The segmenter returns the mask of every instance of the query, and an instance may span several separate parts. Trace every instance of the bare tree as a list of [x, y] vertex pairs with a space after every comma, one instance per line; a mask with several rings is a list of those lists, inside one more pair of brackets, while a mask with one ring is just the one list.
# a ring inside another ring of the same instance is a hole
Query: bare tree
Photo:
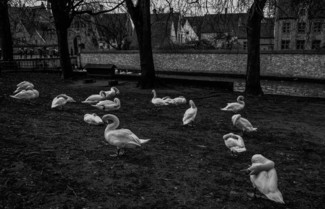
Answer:
[[10, 24], [8, 10], [8, 0], [0, 0], [0, 38], [1, 44], [0, 42], [0, 47], [2, 51], [3, 60], [5, 60], [9, 61], [13, 60], [13, 44], [11, 32], [10, 28]]
[[69, 52], [68, 39], [67, 41], [68, 34], [68, 30], [74, 17], [79, 14], [84, 14], [95, 15], [107, 12], [112, 11], [122, 5], [124, 1], [117, 2], [114, 6], [106, 10], [99, 11], [96, 9], [94, 9], [94, 5], [98, 5], [98, 1], [74, 0], [47, 0], [51, 3], [51, 7], [54, 18], [54, 21], [58, 38], [58, 45], [60, 53], [60, 61], [62, 69], [62, 77], [65, 79], [72, 77], [73, 71], [72, 73], [72, 68], [70, 60]]
[[155, 72], [153, 58], [151, 40], [151, 35], [150, 12], [150, 1], [146, 0], [136, 0], [134, 4], [132, 0], [126, 0], [126, 4], [128, 12], [130, 15], [134, 24], [138, 42], [140, 55], [141, 73], [141, 77], [139, 83], [140, 88], [153, 88], [155, 85]]

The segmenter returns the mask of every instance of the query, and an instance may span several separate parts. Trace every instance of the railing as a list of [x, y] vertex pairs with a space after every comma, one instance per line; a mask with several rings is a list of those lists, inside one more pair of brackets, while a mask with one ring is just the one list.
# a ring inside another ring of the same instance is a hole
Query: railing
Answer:
[[[1, 71], [53, 71], [59, 71], [61, 70], [60, 59], [58, 58], [33, 58], [29, 59], [16, 59], [12, 61], [4, 61], [0, 60], [0, 65]], [[73, 69], [75, 69], [79, 67], [78, 59], [75, 55], [74, 57], [70, 57]]]

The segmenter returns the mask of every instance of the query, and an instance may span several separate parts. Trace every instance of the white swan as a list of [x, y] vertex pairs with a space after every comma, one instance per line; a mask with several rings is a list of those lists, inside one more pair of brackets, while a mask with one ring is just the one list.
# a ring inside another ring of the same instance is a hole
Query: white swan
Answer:
[[282, 193], [279, 190], [277, 184], [278, 179], [277, 177], [277, 173], [274, 167], [274, 162], [264, 157], [264, 156], [260, 154], [256, 154], [251, 158], [252, 164], [248, 169], [244, 169], [243, 171], [250, 171], [250, 179], [252, 183], [254, 188], [256, 188], [262, 193], [269, 199], [276, 202], [284, 204]]
[[193, 122], [194, 122], [195, 118], [197, 114], [197, 108], [194, 103], [193, 100], [189, 100], [190, 108], [186, 110], [185, 114], [184, 112], [183, 121], [183, 125], [188, 125]]
[[35, 89], [31, 89], [33, 90], [22, 90], [16, 94], [14, 95], [10, 95], [10, 97], [17, 99], [29, 99], [27, 100], [37, 98], [39, 97], [39, 92]]
[[229, 133], [223, 136], [223, 137], [225, 144], [230, 150], [233, 153], [240, 153], [246, 151], [245, 145], [242, 137], [238, 135], [231, 133]]
[[186, 102], [187, 102], [185, 97], [184, 96], [180, 96], [178, 97], [177, 97], [173, 99], [174, 101], [174, 103], [175, 105], [186, 104]]
[[76, 102], [73, 98], [65, 94], [61, 94], [57, 96], [52, 100], [51, 108], [61, 107], [60, 108], [62, 109], [64, 105], [68, 102]]
[[155, 105], [156, 106], [165, 106], [169, 104], [164, 100], [161, 98], [157, 98], [157, 95], [155, 90], [152, 90], [153, 96], [152, 101], [151, 99], [151, 103]]
[[108, 91], [104, 91], [105, 95], [106, 96], [104, 97], [109, 99], [114, 97], [118, 95], [120, 92], [116, 87], [110, 87], [112, 88]]
[[34, 89], [34, 85], [30, 82], [26, 81], [22, 81], [24, 82], [19, 82], [21, 83], [17, 84], [17, 89], [13, 92], [16, 93], [17, 93], [23, 90], [30, 90]]
[[254, 128], [250, 122], [246, 119], [241, 117], [241, 115], [240, 114], [236, 114], [232, 116], [232, 121], [233, 125], [242, 131], [245, 132], [245, 131], [248, 132], [256, 131], [257, 129], [258, 128]]
[[108, 100], [101, 101], [96, 104], [97, 105], [92, 105], [92, 106], [97, 108], [101, 110], [107, 111], [111, 111], [120, 109], [121, 105], [120, 100], [117, 98], [115, 98], [114, 101]]
[[226, 111], [231, 111], [236, 113], [241, 110], [245, 107], [244, 97], [242, 96], [238, 96], [237, 98], [237, 102], [229, 103], [227, 103], [227, 106], [223, 108], [221, 108], [221, 110]]
[[104, 123], [102, 119], [95, 113], [91, 114], [85, 114], [84, 117], [84, 121], [89, 124], [94, 125], [100, 125]]
[[100, 91], [99, 94], [94, 94], [90, 96], [84, 101], [82, 101], [82, 103], [93, 104], [98, 102], [106, 98], [106, 95], [104, 91]]
[[107, 125], [107, 126], [104, 133], [105, 140], [110, 144], [117, 147], [117, 154], [111, 156], [118, 156], [120, 153], [121, 149], [127, 148], [131, 148], [140, 147], [142, 144], [146, 143], [151, 139], [140, 139], [132, 132], [128, 129], [116, 129], [119, 125], [119, 119], [115, 115], [109, 114], [107, 114], [102, 117], [103, 121], [108, 123], [109, 120], [113, 121], [113, 123]]
[[166, 96], [162, 98], [163, 101], [167, 103], [167, 105], [171, 104], [175, 104], [175, 103], [174, 99], [172, 99], [168, 96]]

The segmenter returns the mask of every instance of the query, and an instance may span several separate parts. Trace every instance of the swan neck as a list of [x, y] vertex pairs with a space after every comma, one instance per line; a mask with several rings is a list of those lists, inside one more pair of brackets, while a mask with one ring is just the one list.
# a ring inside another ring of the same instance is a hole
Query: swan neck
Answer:
[[157, 96], [156, 91], [155, 90], [151, 91], [153, 92], [153, 98], [156, 98]]
[[194, 102], [192, 101], [191, 100], [190, 104], [192, 108], [196, 108], [196, 106]]
[[105, 132], [112, 131], [110, 130], [115, 130], [119, 125], [120, 124], [119, 120], [115, 115], [109, 114], [108, 115], [104, 115], [102, 119], [103, 121], [107, 122], [108, 120], [109, 119], [113, 121], [112, 123], [108, 124], [106, 128], [105, 127]]

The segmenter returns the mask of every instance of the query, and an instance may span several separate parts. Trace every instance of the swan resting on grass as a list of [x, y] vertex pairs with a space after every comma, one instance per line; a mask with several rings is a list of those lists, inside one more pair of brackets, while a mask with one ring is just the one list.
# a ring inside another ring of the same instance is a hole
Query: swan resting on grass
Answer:
[[175, 105], [186, 104], [186, 102], [187, 102], [185, 97], [183, 96], [179, 96], [173, 99], [174, 101], [174, 103]]
[[197, 114], [197, 107], [196, 107], [194, 102], [192, 101], [194, 100], [190, 100], [189, 102], [190, 106], [190, 108], [186, 110], [185, 114], [184, 112], [183, 121], [183, 125], [189, 125], [194, 122], [195, 118]]
[[108, 100], [101, 101], [99, 102], [95, 105], [90, 105], [97, 108], [101, 110], [107, 111], [111, 111], [120, 109], [121, 105], [121, 103], [119, 99], [117, 98], [115, 98], [114, 101]]
[[64, 105], [68, 102], [76, 102], [73, 98], [65, 94], [61, 94], [57, 96], [52, 100], [51, 108], [61, 107], [60, 108], [62, 109]]
[[220, 110], [226, 111], [230, 111], [236, 113], [241, 110], [245, 107], [244, 97], [242, 96], [238, 96], [237, 98], [237, 102], [229, 103], [226, 104], [228, 105]]
[[94, 94], [90, 96], [84, 101], [82, 101], [82, 103], [93, 104], [98, 102], [106, 98], [106, 96], [105, 91], [100, 91], [99, 94]]
[[[169, 104], [165, 101], [165, 100], [161, 98], [157, 98], [157, 95], [155, 90], [152, 90], [153, 96], [153, 97], [151, 101], [152, 104], [156, 106], [165, 106]], [[164, 97], [167, 98], [169, 97]]]
[[38, 98], [39, 96], [39, 92], [35, 89], [31, 89], [33, 90], [22, 90], [16, 94], [14, 95], [10, 95], [10, 97], [17, 99], [24, 99], [28, 100]]
[[95, 113], [91, 113], [93, 114], [85, 114], [84, 117], [84, 121], [89, 124], [94, 125], [100, 125], [104, 123], [102, 119], [103, 118], [101, 118]]
[[30, 90], [34, 89], [34, 86], [31, 82], [27, 81], [22, 81], [24, 82], [19, 82], [21, 83], [17, 84], [17, 89], [13, 92], [16, 93], [17, 93], [23, 90]]
[[[119, 126], [120, 122], [117, 116], [116, 116], [112, 114], [107, 114], [102, 117], [103, 121], [108, 123], [104, 133], [105, 140], [110, 144], [117, 147], [117, 154], [110, 156], [118, 156], [124, 154], [124, 148], [132, 148], [141, 147], [142, 144], [146, 143], [151, 140], [149, 139], [140, 139], [132, 132], [128, 129], [115, 129]], [[109, 120], [114, 121], [111, 123], [109, 123]]]
[[250, 173], [250, 179], [252, 183], [254, 188], [259, 190], [262, 193], [269, 199], [276, 202], [284, 204], [282, 193], [279, 190], [277, 184], [278, 180], [277, 173], [274, 167], [274, 162], [264, 157], [263, 155], [259, 154], [255, 154], [254, 156], [253, 154], [251, 161], [252, 161], [252, 165], [248, 168], [241, 171], [249, 171]]
[[232, 154], [237, 153], [245, 152], [246, 150], [244, 142], [242, 137], [238, 135], [231, 133], [229, 133], [223, 136], [223, 137], [225, 144], [230, 150]]
[[232, 116], [232, 121], [233, 125], [239, 129], [240, 130], [244, 132], [246, 131], [247, 132], [252, 132], [257, 130], [257, 128], [254, 128], [250, 122], [246, 119], [241, 117], [241, 115], [240, 114], [236, 114]]
[[104, 91], [104, 95], [106, 95], [104, 97], [109, 99], [114, 97], [118, 95], [120, 92], [116, 87], [110, 87], [112, 88], [108, 91]]

